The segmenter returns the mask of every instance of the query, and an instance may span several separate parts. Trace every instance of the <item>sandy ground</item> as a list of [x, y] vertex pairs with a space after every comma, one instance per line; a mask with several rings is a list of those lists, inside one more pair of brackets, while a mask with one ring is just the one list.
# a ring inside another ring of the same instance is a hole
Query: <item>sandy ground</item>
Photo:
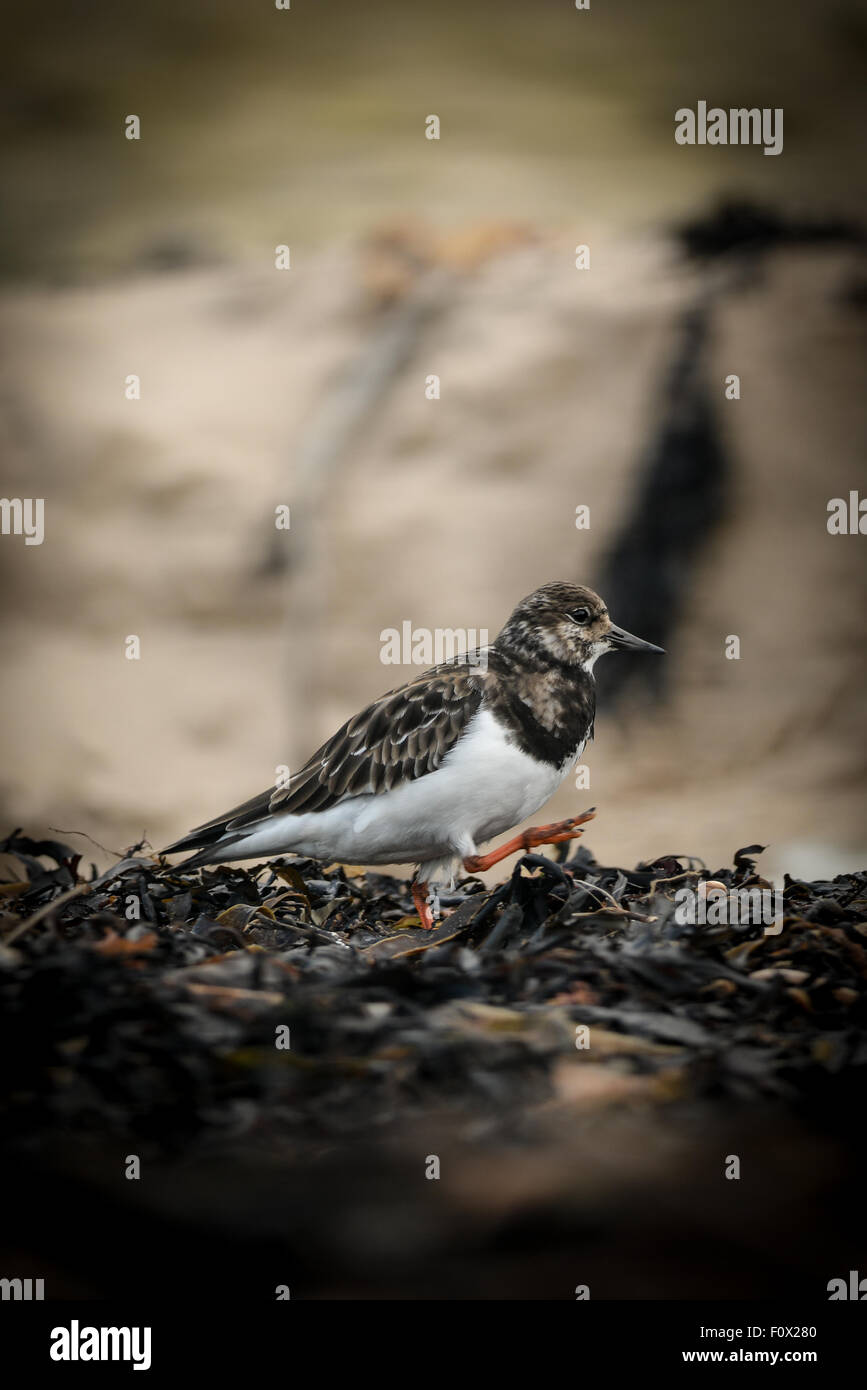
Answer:
[[[497, 629], [518, 597], [552, 577], [591, 580], [635, 497], [637, 467], [657, 420], [678, 318], [708, 283], [677, 262], [669, 227], [730, 190], [803, 215], [863, 215], [864, 198], [850, 176], [861, 154], [865, 26], [857, 10], [737, 0], [713, 10], [680, 0], [577, 12], [557, 0], [476, 8], [443, 0], [434, 15], [388, 0], [253, 12], [216, 0], [205, 17], [162, 0], [124, 15], [98, 0], [86, 21], [53, 1], [9, 27], [10, 81], [0, 125], [16, 135], [0, 151], [0, 181], [10, 193], [0, 241], [0, 438], [3, 496], [45, 497], [47, 534], [41, 548], [0, 537], [4, 649], [0, 814], [6, 825], [81, 831], [116, 851], [146, 835], [155, 847], [274, 781], [359, 706], [408, 674], [380, 662], [382, 630], [402, 625]], [[851, 255], [821, 250], [777, 253], [760, 279], [724, 296], [713, 315], [709, 381], [734, 477], [730, 510], [708, 536], [670, 652], [671, 698], [663, 707], [600, 711], [588, 790], [564, 785], [550, 813], [599, 806], [589, 844], [604, 861], [684, 851], [722, 862], [742, 843], [769, 842], [766, 869], [817, 875], [862, 862], [867, 843], [864, 807], [863, 537], [826, 534], [827, 499], [867, 486], [862, 463], [864, 318], [846, 291], [862, 273]], [[786, 109], [785, 153], [675, 146], [671, 116], [682, 102], [759, 100]], [[390, 314], [420, 287], [430, 310], [364, 419], [352, 420], [328, 476], [308, 463], [339, 416], [347, 384], [374, 370]], [[287, 573], [267, 572], [279, 504], [292, 507]], [[273, 246], [292, 242], [292, 271], [273, 269]], [[141, 114], [142, 141], [123, 139], [123, 115]], [[442, 140], [423, 139], [426, 113], [441, 114]], [[576, 243], [591, 244], [591, 271], [574, 270]], [[724, 377], [740, 374], [742, 399], [725, 401]], [[127, 374], [141, 375], [141, 400], [124, 399]], [[741, 637], [741, 660], [724, 659], [727, 635]], [[577, 505], [590, 505], [590, 530], [574, 529]], [[425, 399], [427, 375], [441, 376], [441, 399]], [[141, 660], [124, 658], [128, 635], [141, 638]], [[430, 280], [413, 279], [429, 254]]]
[[[1, 692], [10, 737], [1, 775], [5, 822], [82, 831], [115, 851], [145, 835], [155, 847], [273, 781], [279, 764], [295, 767], [343, 718], [409, 672], [380, 662], [382, 630], [411, 621], [415, 627], [497, 629], [518, 597], [549, 578], [593, 579], [604, 548], [633, 502], [636, 464], [654, 422], [677, 315], [697, 294], [696, 275], [676, 268], [666, 238], [609, 238], [604, 273], [576, 273], [566, 241], [553, 235], [495, 254], [449, 283], [412, 351], [318, 493], [298, 481], [293, 463], [349, 365], [374, 352], [383, 317], [371, 300], [362, 257], [347, 249], [322, 252], [299, 275], [241, 265], [149, 275], [100, 287], [6, 291], [0, 305], [7, 356], [4, 366], [6, 494], [46, 497], [46, 541], [40, 548], [7, 536], [0, 552], [8, 604]], [[669, 657], [674, 676], [667, 704], [599, 717], [588, 793], [567, 782], [551, 805], [552, 817], [595, 803], [600, 811], [587, 843], [604, 862], [688, 851], [720, 864], [742, 843], [769, 842], [768, 869], [818, 874], [857, 864], [867, 846], [863, 806], [863, 540], [826, 534], [826, 500], [857, 486], [865, 413], [855, 378], [864, 325], [841, 297], [853, 267], [839, 251], [779, 254], [760, 283], [727, 296], [715, 316], [710, 374], [735, 481], [730, 517], [710, 536]], [[262, 574], [278, 504], [292, 505], [288, 574]], [[725, 401], [724, 376], [737, 370], [743, 398]], [[125, 400], [124, 378], [141, 374], [142, 400]], [[590, 530], [575, 530], [576, 505], [590, 505]], [[441, 376], [441, 399], [425, 399], [425, 377]], [[741, 637], [741, 660], [725, 659], [725, 637]], [[125, 637], [141, 637], [141, 660], [125, 659]]]

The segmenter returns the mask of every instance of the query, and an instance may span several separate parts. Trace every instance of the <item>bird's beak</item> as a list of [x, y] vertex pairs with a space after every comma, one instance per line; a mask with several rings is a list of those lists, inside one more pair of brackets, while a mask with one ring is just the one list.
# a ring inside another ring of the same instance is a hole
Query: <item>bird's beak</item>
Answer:
[[664, 649], [637, 637], [612, 624], [606, 635], [611, 646], [616, 649], [662, 654], [665, 654]]

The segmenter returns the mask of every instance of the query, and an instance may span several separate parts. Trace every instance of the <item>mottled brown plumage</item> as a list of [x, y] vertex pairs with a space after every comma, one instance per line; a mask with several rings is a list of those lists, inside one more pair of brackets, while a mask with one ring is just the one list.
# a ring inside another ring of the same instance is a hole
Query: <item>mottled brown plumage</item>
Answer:
[[316, 751], [284, 788], [270, 789], [196, 829], [166, 852], [209, 845], [227, 832], [249, 825], [272, 813], [300, 813], [324, 810], [346, 797], [387, 792], [402, 781], [415, 779], [438, 768], [483, 701], [484, 674], [461, 658], [426, 671], [379, 698], [346, 723]]

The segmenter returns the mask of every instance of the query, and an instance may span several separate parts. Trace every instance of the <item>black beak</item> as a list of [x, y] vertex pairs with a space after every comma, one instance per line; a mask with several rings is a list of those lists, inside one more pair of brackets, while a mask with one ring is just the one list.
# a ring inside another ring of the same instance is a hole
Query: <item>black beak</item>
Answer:
[[612, 624], [607, 634], [611, 646], [615, 649], [661, 654], [665, 654], [664, 649], [637, 637]]

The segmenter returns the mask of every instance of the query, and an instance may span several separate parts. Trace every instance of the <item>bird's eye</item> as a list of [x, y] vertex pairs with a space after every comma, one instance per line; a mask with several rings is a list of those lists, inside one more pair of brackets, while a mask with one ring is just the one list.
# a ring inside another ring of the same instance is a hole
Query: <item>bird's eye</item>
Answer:
[[589, 611], [586, 607], [582, 607], [573, 611], [570, 616], [579, 624], [584, 624], [588, 622], [590, 616]]

